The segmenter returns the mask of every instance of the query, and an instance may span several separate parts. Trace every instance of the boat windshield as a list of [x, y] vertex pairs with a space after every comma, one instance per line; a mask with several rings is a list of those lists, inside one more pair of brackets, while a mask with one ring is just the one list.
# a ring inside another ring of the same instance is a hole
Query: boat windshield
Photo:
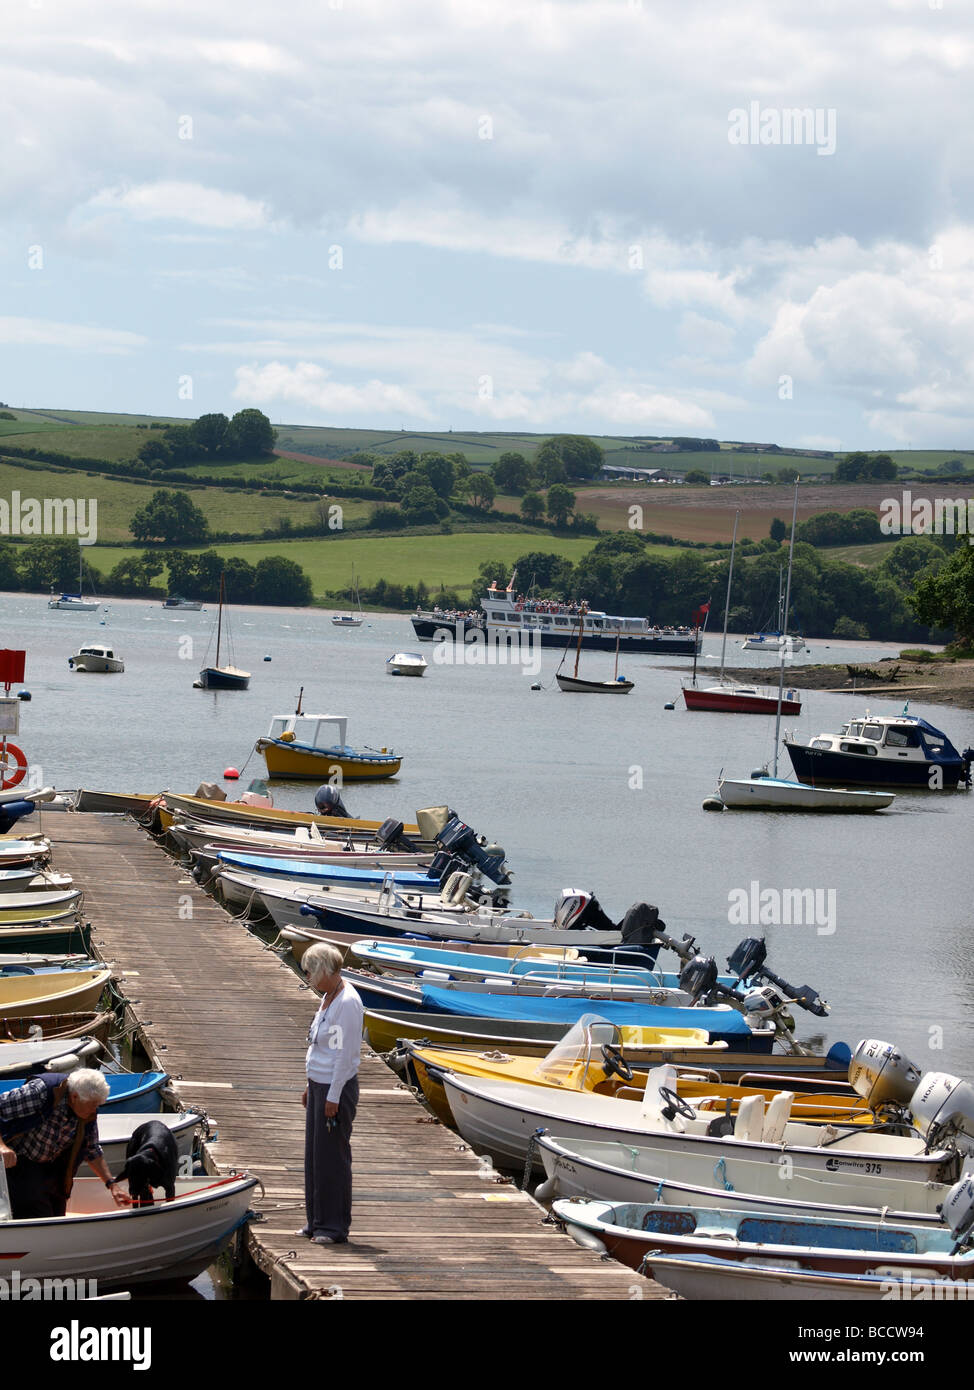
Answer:
[[540, 1084], [555, 1085], [575, 1090], [589, 1089], [604, 1078], [602, 1067], [602, 1046], [606, 1044], [621, 1048], [622, 1038], [617, 1026], [595, 1014], [585, 1014], [549, 1052], [534, 1071], [532, 1079]]

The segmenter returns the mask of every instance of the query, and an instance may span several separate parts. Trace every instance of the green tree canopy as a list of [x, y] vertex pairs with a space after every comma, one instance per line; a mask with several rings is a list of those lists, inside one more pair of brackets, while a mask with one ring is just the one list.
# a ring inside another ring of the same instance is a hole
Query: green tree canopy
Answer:
[[252, 408], [248, 408], [237, 412], [229, 423], [228, 436], [226, 442], [227, 451], [232, 457], [244, 459], [273, 453], [275, 445], [275, 431], [268, 417], [262, 411]]
[[312, 583], [298, 563], [281, 556], [269, 556], [257, 563], [254, 582], [254, 595], [257, 602], [286, 606], [306, 606], [311, 603], [313, 596]]
[[541, 495], [536, 492], [529, 492], [523, 497], [520, 508], [521, 514], [528, 522], [538, 522], [545, 516], [545, 502]]
[[547, 514], [555, 526], [564, 527], [567, 523], [568, 517], [575, 507], [576, 495], [568, 488], [559, 482], [550, 487], [547, 496]]
[[931, 626], [953, 631], [958, 639], [967, 647], [974, 645], [974, 546], [962, 545], [955, 550], [937, 572], [920, 578], [916, 583], [912, 600], [912, 607], [921, 621]]
[[204, 514], [192, 501], [187, 493], [180, 491], [157, 490], [147, 504], [135, 513], [130, 523], [132, 534], [138, 540], [146, 542], [159, 541], [169, 544], [189, 544], [205, 540], [209, 531], [208, 523]]

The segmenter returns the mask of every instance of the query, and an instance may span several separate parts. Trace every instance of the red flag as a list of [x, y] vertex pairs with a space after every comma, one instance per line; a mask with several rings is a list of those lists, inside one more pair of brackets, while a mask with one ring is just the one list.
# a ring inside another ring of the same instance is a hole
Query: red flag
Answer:
[[708, 601], [693, 613], [693, 624], [696, 628], [702, 625], [710, 608], [710, 602]]

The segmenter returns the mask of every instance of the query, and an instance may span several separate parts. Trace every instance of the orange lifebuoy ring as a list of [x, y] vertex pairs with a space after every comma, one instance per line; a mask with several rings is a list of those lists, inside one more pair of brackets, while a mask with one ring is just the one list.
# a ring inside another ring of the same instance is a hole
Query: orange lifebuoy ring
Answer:
[[[0, 780], [0, 789], [6, 790], [17, 786], [23, 781], [28, 769], [28, 761], [22, 750], [16, 745], [8, 741], [3, 746], [3, 753], [0, 757], [0, 770], [2, 770], [2, 780]], [[16, 769], [11, 777], [7, 775], [9, 763], [11, 755], [16, 763]]]

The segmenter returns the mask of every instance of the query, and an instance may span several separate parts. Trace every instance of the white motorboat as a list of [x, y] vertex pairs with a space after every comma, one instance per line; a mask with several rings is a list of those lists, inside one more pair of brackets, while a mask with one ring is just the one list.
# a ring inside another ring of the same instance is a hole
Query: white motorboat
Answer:
[[101, 673], [124, 673], [124, 660], [115, 656], [113, 649], [103, 645], [84, 646], [73, 656], [69, 658], [68, 664], [70, 668], [78, 672]]
[[[779, 1168], [729, 1156], [721, 1160], [704, 1185], [686, 1181], [684, 1156], [604, 1139], [571, 1139], [548, 1133], [538, 1136], [537, 1144], [547, 1177], [533, 1193], [538, 1201], [577, 1197], [623, 1203], [746, 1209], [785, 1215], [813, 1215], [845, 1220], [876, 1220], [881, 1212], [892, 1222], [941, 1224], [940, 1207], [950, 1189], [946, 1184], [938, 1185], [934, 1196], [921, 1211], [897, 1210], [891, 1203], [884, 1178], [872, 1176], [867, 1189], [857, 1176], [848, 1182], [838, 1173], [824, 1185], [820, 1179], [794, 1173], [786, 1179]], [[787, 1084], [787, 1076], [774, 1081]]]
[[746, 779], [730, 779], [719, 776], [717, 794], [725, 806], [732, 809], [789, 810], [839, 812], [871, 812], [886, 809], [895, 801], [895, 794], [875, 791], [817, 787], [800, 782], [770, 776], [763, 772]]
[[163, 608], [168, 610], [189, 611], [201, 611], [203, 602], [188, 600], [176, 595], [173, 595], [166, 598], [162, 604]]
[[847, 1200], [857, 1205], [873, 1205], [876, 1177], [883, 1177], [890, 1204], [908, 1211], [933, 1210], [934, 1185], [956, 1182], [961, 1158], [953, 1149], [927, 1149], [922, 1137], [878, 1133], [858, 1127], [813, 1124], [789, 1119], [793, 1093], [781, 1092], [766, 1107], [762, 1096], [749, 1097], [739, 1105], [732, 1134], [714, 1132], [724, 1117], [684, 1102], [671, 1119], [660, 1086], [674, 1092], [675, 1068], [663, 1067], [652, 1070], [642, 1099], [608, 1097], [503, 1081], [475, 1079], [445, 1072], [441, 1078], [458, 1131], [476, 1152], [489, 1154], [496, 1164], [521, 1170], [529, 1159], [535, 1170], [544, 1170], [533, 1136], [542, 1128], [556, 1134], [565, 1142], [599, 1139], [649, 1151], [651, 1164], [678, 1165], [682, 1180], [701, 1186], [713, 1185], [715, 1169], [733, 1160], [773, 1168], [782, 1197], [789, 1195], [793, 1181], [828, 1183], [835, 1173], [846, 1183]]
[[178, 1171], [191, 1173], [195, 1139], [198, 1128], [205, 1123], [204, 1117], [192, 1111], [164, 1111], [152, 1113], [114, 1113], [102, 1110], [98, 1117], [98, 1135], [104, 1158], [113, 1177], [123, 1170], [126, 1159], [126, 1149], [132, 1134], [142, 1124], [149, 1121], [161, 1122], [172, 1134], [176, 1142], [180, 1163]]
[[221, 1178], [205, 1177], [176, 1180], [176, 1198], [167, 1202], [161, 1190], [154, 1190], [154, 1205], [118, 1208], [100, 1178], [76, 1178], [65, 1217], [0, 1221], [0, 1264], [18, 1269], [21, 1278], [81, 1278], [97, 1281], [99, 1288], [195, 1278], [214, 1260], [245, 1221], [257, 1179], [244, 1173]]
[[420, 653], [398, 652], [387, 660], [386, 665], [387, 674], [393, 675], [415, 677], [421, 677], [426, 673], [427, 663]]

